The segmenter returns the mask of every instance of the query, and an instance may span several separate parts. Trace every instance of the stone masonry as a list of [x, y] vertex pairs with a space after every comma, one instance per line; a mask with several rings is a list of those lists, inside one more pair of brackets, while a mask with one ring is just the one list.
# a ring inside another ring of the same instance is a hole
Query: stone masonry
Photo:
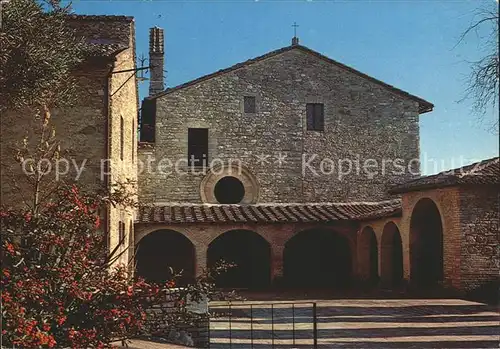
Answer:
[[[410, 161], [419, 157], [418, 115], [433, 105], [408, 94], [404, 94], [331, 61], [309, 49], [296, 45], [275, 52], [228, 69], [212, 77], [186, 84], [149, 98], [156, 103], [156, 141], [153, 148], [139, 149], [141, 162], [152, 164], [152, 169], [140, 173], [140, 199], [149, 202], [202, 202], [200, 186], [205, 175], [188, 172], [180, 175], [159, 173], [158, 164], [162, 158], [173, 162], [187, 158], [187, 128], [209, 128], [209, 160], [218, 158], [225, 163], [237, 158], [254, 175], [260, 187], [259, 202], [276, 202], [377, 201], [388, 197], [386, 189], [390, 186], [413, 177], [406, 168], [403, 174], [393, 174], [393, 165], [385, 164], [386, 175], [376, 175], [371, 178], [364, 173], [352, 173], [338, 180], [338, 159], [347, 159], [363, 163], [367, 158], [377, 162], [380, 174], [383, 159], [400, 159], [402, 166], [410, 165], [418, 175], [418, 163]], [[305, 123], [306, 103], [323, 103], [325, 112], [325, 132], [307, 131]], [[244, 96], [254, 96], [256, 100], [256, 113], [244, 114], [242, 106]], [[280, 154], [287, 155], [284, 163], [279, 167], [274, 157]], [[311, 167], [302, 172], [303, 157], [310, 161]], [[270, 155], [266, 164], [261, 163], [256, 156]], [[320, 163], [324, 158], [326, 174], [320, 174]]]
[[[121, 16], [95, 16], [73, 15], [68, 17], [68, 25], [74, 26], [87, 43], [89, 48], [89, 55], [74, 73], [78, 80], [80, 91], [77, 102], [73, 107], [52, 110], [51, 126], [55, 128], [57, 140], [61, 144], [62, 157], [85, 168], [77, 180], [74, 165], [60, 179], [67, 183], [75, 182], [78, 186], [88, 190], [95, 190], [105, 187], [110, 188], [114, 183], [137, 180], [136, 162], [137, 158], [137, 123], [138, 97], [136, 80], [133, 75], [135, 66], [135, 35], [133, 18]], [[11, 182], [12, 178], [19, 179], [21, 190], [29, 190], [23, 182], [19, 167], [13, 163], [13, 155], [18, 145], [26, 135], [30, 144], [34, 144], [41, 122], [28, 111], [5, 113], [2, 117], [1, 139], [2, 183], [2, 204], [11, 205], [21, 202], [20, 193]], [[133, 227], [134, 213], [131, 208], [119, 208], [109, 207], [104, 220], [105, 227], [109, 231], [111, 248], [118, 244], [119, 221], [125, 222], [125, 237], [130, 235], [131, 239], [127, 238], [122, 248], [133, 242]], [[121, 118], [123, 118], [123, 161], [121, 157]], [[125, 253], [120, 261], [127, 263], [129, 258]]]

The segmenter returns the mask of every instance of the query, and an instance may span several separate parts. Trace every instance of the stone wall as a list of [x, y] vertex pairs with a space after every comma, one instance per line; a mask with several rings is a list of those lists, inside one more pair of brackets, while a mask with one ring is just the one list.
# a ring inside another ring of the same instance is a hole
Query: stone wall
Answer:
[[[109, 110], [109, 146], [110, 186], [119, 183], [126, 184], [132, 195], [136, 198], [137, 184], [137, 131], [138, 97], [137, 83], [135, 76], [136, 63], [135, 58], [135, 35], [133, 22], [125, 22], [128, 31], [126, 35], [128, 48], [116, 55], [110, 80], [109, 93], [110, 97]], [[124, 226], [124, 239], [118, 252], [125, 251], [119, 262], [127, 264], [132, 256], [134, 250], [127, 247], [134, 246], [133, 222], [135, 218], [135, 210], [131, 207], [109, 207], [109, 230], [111, 234], [111, 250], [120, 242], [119, 231], [120, 221]]]
[[[372, 179], [361, 171], [344, 177], [342, 181], [338, 179], [337, 160], [348, 157], [355, 164], [359, 158], [361, 166], [368, 157], [377, 160], [380, 173], [383, 159], [400, 159], [406, 164], [412, 159], [419, 158], [418, 103], [401, 96], [378, 84], [299, 49], [294, 49], [187, 87], [178, 89], [156, 99], [156, 142], [153, 149], [140, 150], [140, 158], [146, 164], [150, 158], [151, 168], [140, 175], [140, 197], [142, 201], [168, 202], [201, 202], [200, 186], [205, 174], [188, 172], [180, 175], [159, 173], [157, 165], [160, 160], [166, 158], [173, 162], [187, 159], [187, 128], [209, 128], [209, 160], [217, 158], [225, 162], [237, 158], [255, 176], [259, 185], [259, 202], [309, 202], [379, 200], [389, 197], [386, 190], [389, 185], [412, 178], [408, 171], [403, 175], [375, 175]], [[324, 102], [325, 132], [306, 131], [306, 105], [310, 102]], [[326, 175], [316, 175], [308, 169], [302, 171], [303, 155], [308, 161], [314, 154], [318, 155], [310, 165], [318, 173], [321, 159], [334, 160], [333, 173]], [[244, 114], [242, 106], [245, 95], [256, 96], [257, 112], [253, 114]], [[281, 167], [276, 161], [280, 154], [287, 156]], [[270, 156], [264, 165], [258, 158], [261, 154]], [[392, 165], [385, 163], [386, 173], [392, 173]]]
[[[61, 174], [58, 178], [53, 170], [46, 177], [45, 183], [59, 180], [68, 183], [76, 182], [80, 186], [88, 190], [96, 190], [102, 187], [103, 183], [100, 179], [101, 171], [101, 160], [107, 157], [106, 140], [107, 99], [106, 95], [108, 75], [111, 68], [111, 62], [107, 60], [90, 60], [83, 65], [75, 73], [80, 87], [78, 102], [74, 107], [62, 108], [51, 110], [51, 118], [48, 126], [55, 130], [56, 140], [60, 145], [62, 158], [68, 160], [69, 166], [67, 173], [61, 173], [66, 171], [66, 166], [62, 162], [60, 168]], [[19, 206], [26, 195], [32, 190], [26, 181], [21, 168], [14, 160], [14, 155], [21, 145], [24, 137], [27, 137], [27, 141], [32, 151], [40, 138], [40, 133], [42, 122], [41, 117], [29, 109], [19, 111], [9, 111], [2, 114], [0, 158], [2, 169], [2, 203], [11, 206]], [[78, 178], [76, 168], [81, 169], [83, 165], [84, 169]], [[14, 179], [21, 189], [17, 190], [13, 184]]]
[[[133, 20], [129, 18], [108, 16], [77, 16], [70, 18], [69, 23], [78, 29], [78, 34], [83, 36], [90, 42], [104, 45], [117, 44], [127, 48], [115, 56], [103, 57], [89, 57], [73, 72], [79, 84], [79, 96], [73, 107], [55, 109], [51, 111], [50, 126], [55, 128], [56, 138], [61, 147], [61, 157], [69, 161], [70, 165], [68, 172], [60, 176], [59, 180], [69, 183], [76, 183], [79, 187], [91, 191], [102, 189], [111, 184], [128, 180], [137, 181], [137, 122], [138, 102], [137, 83], [133, 71], [118, 72], [135, 68], [135, 37]], [[4, 113], [2, 117], [0, 157], [2, 168], [2, 204], [17, 206], [31, 189], [21, 174], [21, 168], [14, 163], [13, 155], [25, 136], [32, 147], [39, 138], [39, 133], [42, 120], [28, 110]], [[125, 236], [133, 237], [133, 229], [134, 211], [130, 208], [118, 208], [110, 207], [106, 219], [111, 237], [111, 249], [118, 243], [118, 223], [121, 219], [125, 224]], [[124, 156], [121, 160], [121, 116], [124, 120]], [[52, 181], [56, 180], [54, 170], [46, 178]], [[12, 182], [13, 178], [17, 180], [21, 190], [16, 189]], [[122, 257], [121, 262], [129, 262], [126, 252]], [[75, 166], [83, 170], [78, 178]], [[107, 158], [111, 167], [106, 170]], [[128, 247], [128, 238], [122, 248]]]
[[483, 187], [473, 186], [471, 187], [465, 187], [460, 189], [460, 203], [461, 238], [462, 242], [461, 255], [461, 276], [462, 288], [466, 290], [472, 290], [482, 286], [492, 281], [496, 281], [498, 286], [500, 275], [500, 241], [499, 218], [500, 203], [498, 187]]
[[86, 39], [85, 41], [95, 44], [105, 45], [114, 44], [122, 45], [126, 47], [130, 44], [130, 24], [134, 21], [133, 17], [120, 16], [90, 15], [76, 15], [72, 16], [69, 16], [67, 21], [70, 26], [76, 29], [76, 34]]

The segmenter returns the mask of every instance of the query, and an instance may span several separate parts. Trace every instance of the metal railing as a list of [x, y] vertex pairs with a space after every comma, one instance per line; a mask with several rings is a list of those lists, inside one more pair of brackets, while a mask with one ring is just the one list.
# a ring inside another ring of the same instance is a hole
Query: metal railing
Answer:
[[[317, 318], [317, 304], [313, 302], [255, 303], [236, 302], [236, 303], [210, 305], [210, 321], [209, 338], [210, 348], [254, 348], [254, 342], [259, 342], [259, 348], [264, 340], [271, 347], [289, 348], [296, 345], [311, 345], [310, 348], [317, 348], [318, 337]], [[279, 331], [291, 331], [291, 337], [278, 335]], [[219, 340], [218, 333], [225, 336], [221, 342], [213, 343], [212, 339]], [[304, 320], [311, 324], [311, 328], [304, 329]], [[243, 336], [235, 336], [235, 331], [244, 331]], [[270, 329], [263, 329], [264, 324], [270, 321]], [[301, 320], [301, 328], [297, 330], [297, 319]], [[218, 329], [212, 331], [212, 324], [218, 325]], [[259, 332], [267, 335], [270, 331], [270, 336], [258, 336]], [[284, 316], [283, 312], [289, 312], [288, 316]], [[281, 329], [275, 329], [279, 323]], [[304, 332], [310, 333], [305, 338]], [[301, 343], [297, 343], [299, 339]]]

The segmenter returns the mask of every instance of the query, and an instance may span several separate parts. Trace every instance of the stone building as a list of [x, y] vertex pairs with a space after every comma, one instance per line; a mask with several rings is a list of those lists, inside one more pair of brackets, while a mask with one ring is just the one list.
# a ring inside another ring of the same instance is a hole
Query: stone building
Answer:
[[[74, 73], [78, 80], [80, 92], [78, 102], [72, 107], [52, 111], [51, 123], [55, 127], [57, 139], [61, 146], [64, 156], [71, 164], [68, 173], [61, 175], [60, 179], [70, 183], [75, 182], [82, 187], [92, 190], [104, 187], [109, 187], [118, 182], [137, 181], [137, 133], [138, 91], [135, 76], [135, 36], [134, 21], [132, 17], [118, 16], [102, 16], [70, 15], [67, 21], [87, 43], [86, 58]], [[22, 118], [19, 112], [7, 112], [2, 117], [1, 137], [2, 141], [1, 153], [2, 169], [2, 204], [12, 205], [20, 202], [19, 191], [11, 183], [12, 178], [24, 178], [17, 172], [21, 169], [12, 162], [17, 143], [21, 141], [28, 131], [28, 142], [35, 142], [37, 138], [36, 133], [40, 126], [40, 121], [27, 111]], [[104, 225], [109, 232], [109, 242], [111, 250], [122, 240], [120, 249], [125, 249], [133, 238], [134, 209], [127, 207], [109, 207], [105, 215]], [[73, 162], [84, 169], [77, 179]], [[128, 262], [129, 257], [124, 252], [121, 262]]]
[[[150, 96], [143, 100], [139, 121], [136, 71], [134, 22], [132, 17], [72, 15], [68, 20], [89, 43], [88, 57], [75, 73], [83, 87], [81, 100], [74, 108], [54, 111], [52, 118], [62, 147], [77, 164], [87, 161], [78, 183], [91, 189], [110, 187], [116, 182], [137, 181], [140, 208], [110, 207], [105, 214], [110, 248], [136, 246], [137, 274], [156, 280], [169, 279], [171, 272], [168, 267], [183, 271], [184, 282], [191, 280], [222, 259], [238, 265], [216, 280], [221, 287], [262, 288], [273, 286], [343, 288], [361, 282], [396, 286], [406, 280], [422, 287], [439, 284], [466, 292], [498, 281], [500, 259], [498, 246], [499, 158], [495, 158], [437, 175], [419, 177], [419, 115], [433, 110], [433, 104], [346, 66], [304, 46], [295, 37], [291, 45], [172, 88], [163, 89], [164, 49], [163, 29], [153, 27], [150, 32]], [[35, 127], [29, 119], [7, 112], [1, 119], [2, 202], [16, 202], [16, 193], [7, 181], [5, 168], [15, 174], [10, 160], [17, 141]], [[121, 261], [125, 264], [133, 259], [128, 248]], [[139, 125], [140, 143], [136, 138]]]
[[[238, 265], [216, 281], [223, 287], [263, 288], [275, 285], [294, 287], [346, 287], [359, 282], [396, 286], [407, 280], [419, 287], [442, 286], [467, 291], [497, 280], [499, 269], [498, 240], [498, 158], [433, 176], [419, 177], [419, 115], [433, 110], [431, 103], [357, 71], [299, 44], [295, 37], [291, 45], [147, 97], [142, 103], [139, 181], [139, 199], [142, 205], [136, 220], [137, 273], [148, 278], [160, 280], [170, 277], [167, 265], [182, 271], [186, 282], [223, 259]], [[151, 32], [150, 50], [159, 64], [153, 68], [152, 76], [163, 76], [155, 68], [163, 69], [163, 31], [155, 27]], [[158, 81], [155, 77], [149, 92], [158, 91]]]
[[[150, 125], [149, 115], [144, 116], [146, 127], [155, 129], [143, 137], [154, 137], [154, 147], [139, 150], [141, 159], [155, 170], [141, 176], [140, 199], [161, 202], [218, 203], [212, 194], [214, 181], [206, 177], [204, 171], [191, 171], [187, 174], [161, 174], [157, 167], [170, 166], [168, 160], [158, 166], [159, 159], [167, 158], [182, 169], [188, 169], [188, 154], [197, 156], [195, 148], [200, 148], [208, 165], [226, 167], [236, 161], [245, 169], [239, 177], [245, 192], [242, 203], [249, 204], [259, 203], [375, 201], [389, 199], [387, 190], [390, 186], [410, 179], [418, 174], [418, 164], [419, 148], [418, 116], [432, 110], [432, 104], [330, 59], [299, 44], [286, 47], [162, 92], [146, 99], [143, 108], [155, 116], [154, 125]], [[367, 181], [367, 173], [350, 173], [339, 179], [339, 172], [348, 170], [347, 163], [339, 170], [339, 158], [362, 164], [368, 160], [382, 164], [382, 160], [400, 159], [402, 165], [413, 164], [412, 171], [396, 171], [392, 162], [385, 162], [385, 176], [375, 175]], [[276, 161], [280, 154], [287, 157], [282, 163]], [[307, 124], [312, 121], [317, 113], [317, 124]], [[323, 168], [327, 175], [317, 175]], [[304, 159], [309, 164], [303, 169]], [[201, 158], [195, 167], [201, 166]], [[193, 139], [199, 139], [199, 145]]]

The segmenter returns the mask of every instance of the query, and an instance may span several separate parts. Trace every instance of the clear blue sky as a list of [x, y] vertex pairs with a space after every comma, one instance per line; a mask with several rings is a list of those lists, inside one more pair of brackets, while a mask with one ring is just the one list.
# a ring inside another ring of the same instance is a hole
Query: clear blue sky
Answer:
[[[480, 58], [479, 41], [485, 30], [469, 35], [462, 44], [454, 48], [461, 34], [472, 21], [476, 9], [482, 1], [410, 1], [281, 1], [277, 0], [241, 1], [170, 1], [166, 0], [136, 1], [104, 1], [74, 0], [73, 5], [74, 12], [84, 14], [122, 14], [136, 17], [137, 54], [148, 53], [148, 28], [156, 25], [165, 28], [167, 86], [171, 87], [289, 44], [293, 35], [292, 25], [295, 20], [299, 24], [298, 33], [301, 44], [372, 76], [425, 99], [435, 104], [434, 111], [420, 116], [420, 125], [422, 170], [427, 174], [498, 155], [498, 136], [488, 130], [488, 125], [498, 118], [498, 111], [491, 111], [481, 125], [470, 111], [470, 102], [457, 103], [462, 98], [469, 67], [467, 62]], [[141, 84], [141, 96], [147, 94], [147, 81]], [[436, 169], [428, 159], [433, 159], [439, 162]], [[496, 0], [481, 0], [494, 4]]]

